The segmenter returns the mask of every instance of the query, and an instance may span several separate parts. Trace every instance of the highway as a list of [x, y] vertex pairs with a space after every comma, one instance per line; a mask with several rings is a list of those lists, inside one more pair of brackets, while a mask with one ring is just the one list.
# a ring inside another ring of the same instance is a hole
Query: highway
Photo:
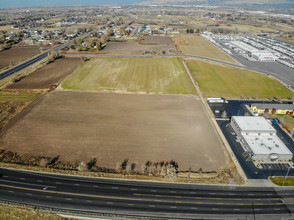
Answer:
[[105, 213], [117, 215], [157, 217], [194, 219], [200, 217], [215, 217], [226, 216], [225, 218], [241, 217], [252, 218], [256, 216], [267, 216], [267, 219], [278, 217], [288, 217], [292, 216], [294, 204], [294, 188], [288, 188], [284, 189], [249, 187], [203, 185], [181, 184], [162, 183], [138, 181], [131, 181], [114, 179], [90, 178], [42, 173], [24, 171], [0, 168], [0, 200], [20, 204], [25, 204], [36, 207], [45, 207], [60, 211], [99, 213]]

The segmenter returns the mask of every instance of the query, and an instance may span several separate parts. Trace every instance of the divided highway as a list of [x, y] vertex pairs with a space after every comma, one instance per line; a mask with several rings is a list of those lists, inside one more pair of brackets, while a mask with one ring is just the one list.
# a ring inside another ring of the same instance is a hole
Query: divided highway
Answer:
[[246, 217], [252, 218], [256, 216], [266, 216], [270, 219], [276, 217], [291, 217], [294, 205], [294, 189], [289, 189], [278, 190], [274, 188], [241, 187], [233, 186], [218, 186], [183, 184], [157, 183], [151, 182], [117, 180], [113, 179], [89, 178], [31, 172], [0, 168], [0, 200], [8, 202], [31, 205], [31, 206], [52, 208], [56, 210], [63, 211], [69, 210], [73, 212], [106, 213], [118, 215], [176, 218], [186, 218], [194, 219], [198, 217], [219, 217], [226, 214], [226, 218], [235, 217]]

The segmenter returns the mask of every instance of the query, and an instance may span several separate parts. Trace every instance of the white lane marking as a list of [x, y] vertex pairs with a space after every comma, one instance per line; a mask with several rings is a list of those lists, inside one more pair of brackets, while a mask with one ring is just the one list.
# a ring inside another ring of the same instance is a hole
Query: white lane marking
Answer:
[[280, 208], [274, 208], [274, 210], [280, 210]]
[[90, 200], [86, 200], [86, 202], [91, 203], [93, 201]]
[[212, 208], [212, 210], [220, 210], [217, 208]]
[[178, 207], [174, 206], [169, 207], [175, 209]]
[[54, 182], [57, 184], [63, 184], [60, 182]]
[[233, 209], [237, 211], [241, 209]]
[[151, 192], [157, 192], [157, 190], [151, 190]]
[[147, 205], [150, 207], [155, 207], [155, 205]]
[[193, 207], [190, 208], [196, 210], [199, 208]]
[[133, 191], [137, 191], [138, 190], [134, 188], [130, 189]]
[[98, 188], [99, 188], [99, 186], [93, 185], [93, 187]]
[[113, 202], [107, 202], [107, 204], [113, 204]]
[[3, 175], [4, 178], [8, 178], [8, 176], [7, 175]]
[[52, 198], [52, 196], [46, 196], [44, 197], [51, 198]]
[[134, 204], [127, 204], [130, 206], [134, 206]]
[[227, 195], [236, 195], [234, 193], [230, 193]]
[[13, 193], [15, 192], [10, 190], [7, 192]]
[[257, 208], [256, 208], [253, 210], [261, 210]]
[[31, 196], [33, 194], [30, 193], [26, 193], [26, 195]]
[[80, 184], [73, 184], [76, 186], [80, 186]]
[[[28, 185], [42, 187], [42, 188], [45, 187], [49, 187], [44, 185], [34, 184], [29, 183], [19, 182], [15, 181], [7, 180], [0, 179], [0, 182], [4, 182], [15, 183], [24, 185]], [[55, 188], [57, 187], [50, 186], [50, 189], [51, 188]]]
[[268, 196], [272, 196], [274, 194], [267, 194]]
[[112, 187], [112, 189], [118, 189], [118, 187]]
[[196, 192], [190, 192], [190, 194], [196, 194]]
[[248, 194], [249, 196], [253, 196], [255, 194]]
[[215, 193], [208, 193], [211, 195], [215, 195]]
[[44, 182], [41, 180], [37, 180], [37, 182]]
[[176, 193], [176, 191], [170, 191], [170, 193]]
[[64, 198], [67, 200], [73, 200], [70, 198]]
[[25, 178], [18, 178], [21, 180], [25, 180]]

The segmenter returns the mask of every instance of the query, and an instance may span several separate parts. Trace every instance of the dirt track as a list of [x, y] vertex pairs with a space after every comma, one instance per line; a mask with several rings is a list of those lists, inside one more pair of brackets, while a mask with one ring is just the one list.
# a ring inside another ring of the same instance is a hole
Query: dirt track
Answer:
[[96, 156], [98, 166], [115, 168], [122, 163], [124, 159], [128, 158], [130, 163], [137, 163], [136, 169], [140, 170], [143, 164], [148, 160], [154, 162], [174, 160], [178, 162], [180, 170], [188, 170], [191, 166], [192, 170], [197, 170], [201, 167], [205, 171], [213, 171], [225, 164], [226, 160], [221, 144], [201, 104], [195, 96], [161, 95], [110, 94], [79, 92], [60, 92], [55, 91], [43, 96], [38, 104], [22, 117], [18, 117], [18, 120], [6, 129], [2, 135], [0, 144], [7, 150], [11, 150], [23, 154], [37, 154], [47, 156], [61, 155], [61, 159], [70, 160], [88, 161]]
[[145, 53], [143, 52], [147, 50], [152, 51], [157, 51], [173, 49], [176, 50], [175, 46], [171, 45], [143, 45], [136, 42], [108, 42], [107, 45], [101, 52], [106, 53], [126, 54], [140, 54]]
[[55, 61], [32, 73], [26, 77], [19, 81], [8, 86], [6, 89], [44, 89], [48, 88], [55, 83], [59, 82], [68, 75], [72, 73], [80, 64], [81, 62], [80, 58], [62, 58]]

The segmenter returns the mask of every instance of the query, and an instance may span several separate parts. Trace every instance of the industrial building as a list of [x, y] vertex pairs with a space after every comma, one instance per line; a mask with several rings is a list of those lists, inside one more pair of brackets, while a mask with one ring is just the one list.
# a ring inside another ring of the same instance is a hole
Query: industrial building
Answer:
[[260, 114], [264, 113], [266, 111], [273, 114], [290, 114], [292, 115], [294, 111], [294, 104], [284, 104], [266, 103], [254, 103], [253, 105], [252, 103], [250, 107], [252, 111], [257, 112]]
[[277, 61], [277, 57], [272, 54], [271, 52], [263, 50], [260, 50], [244, 42], [240, 41], [232, 41], [231, 44], [232, 46], [237, 48], [242, 51], [249, 57], [250, 57], [258, 61]]
[[279, 138], [276, 134], [276, 131], [269, 121], [263, 117], [243, 116], [232, 116], [230, 124], [237, 136], [243, 148], [251, 157], [253, 162], [257, 165], [263, 163], [277, 163], [293, 165], [292, 161], [293, 155], [287, 147]]

